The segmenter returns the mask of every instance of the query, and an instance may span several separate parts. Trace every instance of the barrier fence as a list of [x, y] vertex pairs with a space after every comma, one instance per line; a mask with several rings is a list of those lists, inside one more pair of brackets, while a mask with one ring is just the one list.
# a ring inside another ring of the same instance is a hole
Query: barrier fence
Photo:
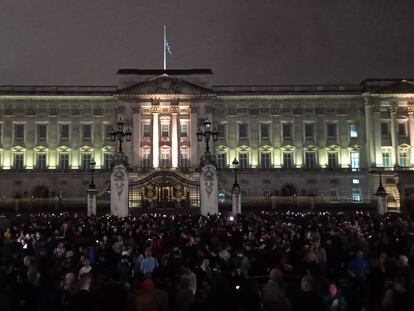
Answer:
[[[296, 196], [290, 197], [274, 196], [270, 197], [256, 196], [251, 196], [247, 197], [242, 197], [242, 210], [245, 212], [251, 212], [264, 210], [273, 211], [284, 211], [288, 210], [299, 211], [331, 211], [333, 212], [342, 211], [346, 212], [351, 211], [375, 211], [375, 205], [367, 202], [356, 203], [349, 199], [335, 200], [330, 197], [318, 196]], [[32, 212], [36, 213], [41, 212], [78, 212], [82, 213], [86, 212], [87, 198], [85, 195], [84, 197], [70, 198], [57, 197], [53, 198], [20, 198], [16, 199], [10, 198], [0, 198], [0, 213]], [[109, 197], [101, 197], [97, 199], [97, 208], [98, 214], [107, 214], [110, 210], [110, 201]], [[219, 211], [228, 212], [232, 210], [232, 202], [230, 197], [226, 196], [225, 198], [219, 201]], [[150, 212], [152, 209], [131, 208], [131, 212], [138, 211]], [[165, 212], [174, 209], [164, 208]], [[159, 208], [153, 208], [154, 211], [162, 210]], [[197, 208], [191, 208], [190, 211], [197, 210]], [[185, 208], [178, 209], [182, 212]]]

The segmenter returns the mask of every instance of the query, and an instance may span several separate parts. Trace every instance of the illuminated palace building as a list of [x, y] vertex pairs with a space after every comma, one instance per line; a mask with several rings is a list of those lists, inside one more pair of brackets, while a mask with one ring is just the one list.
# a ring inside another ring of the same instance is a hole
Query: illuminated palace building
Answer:
[[233, 158], [239, 161], [238, 180], [241, 188], [243, 204], [310, 204], [372, 204], [376, 202], [375, 193], [379, 185], [379, 172], [382, 171], [382, 183], [388, 195], [388, 208], [397, 210], [410, 208], [414, 194], [414, 181], [411, 176], [414, 165], [414, 83], [404, 80], [367, 80], [355, 85], [235, 86], [217, 86], [212, 84], [213, 72], [206, 69], [176, 70], [149, 70], [123, 69], [118, 71], [119, 82], [117, 86], [102, 87], [70, 86], [0, 86], [0, 201], [7, 202], [18, 199], [29, 201], [39, 198], [60, 199], [64, 202], [85, 202], [86, 192], [89, 183], [91, 158], [95, 161], [95, 181], [98, 191], [98, 200], [104, 200], [108, 187], [112, 157], [117, 148], [110, 135], [120, 117], [132, 133], [131, 142], [123, 143], [124, 151], [129, 160], [130, 195], [130, 208], [157, 206], [197, 205], [197, 188], [200, 157], [205, 152], [205, 143], [197, 140], [196, 132], [207, 118], [218, 131], [217, 139], [209, 144], [215, 156], [218, 170], [220, 202], [227, 201], [234, 181]]

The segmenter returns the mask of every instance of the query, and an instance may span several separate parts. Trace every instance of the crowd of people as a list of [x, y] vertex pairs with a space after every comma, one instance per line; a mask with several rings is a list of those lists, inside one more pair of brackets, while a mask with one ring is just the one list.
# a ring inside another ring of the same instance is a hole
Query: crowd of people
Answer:
[[120, 219], [109, 216], [93, 217], [64, 214], [43, 214], [22, 216], [3, 220], [0, 227], [0, 310], [66, 310], [70, 311], [143, 310], [242, 310], [319, 310], [323, 311], [370, 310], [411, 310], [413, 301], [414, 219], [407, 215], [391, 214], [382, 216], [359, 213], [347, 214], [276, 212], [260, 212], [241, 216], [217, 215], [209, 216], [148, 214]]

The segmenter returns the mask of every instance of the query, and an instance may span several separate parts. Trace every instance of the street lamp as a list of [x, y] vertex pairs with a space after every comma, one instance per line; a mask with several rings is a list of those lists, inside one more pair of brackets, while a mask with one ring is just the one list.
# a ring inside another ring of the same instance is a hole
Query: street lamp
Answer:
[[237, 178], [237, 170], [239, 163], [235, 157], [232, 163], [234, 167], [234, 181], [233, 188], [235, 191], [237, 187], [238, 190], [240, 190], [239, 183], [238, 185]]
[[96, 162], [95, 163], [94, 159], [90, 159], [92, 160], [89, 162], [91, 174], [91, 179], [89, 187], [91, 189], [95, 189], [96, 187], [94, 183], [94, 173]]
[[383, 197], [387, 196], [387, 194], [385, 190], [385, 189], [382, 184], [382, 180], [381, 171], [379, 171], [379, 185], [375, 194], [376, 196]]
[[123, 121], [121, 117], [117, 123], [117, 129], [115, 130], [113, 129], [110, 134], [112, 142], [118, 141], [118, 153], [122, 153], [123, 149], [122, 150], [122, 145], [124, 141], [129, 142], [131, 141], [132, 134], [128, 127], [126, 131], [124, 131], [124, 127], [125, 123]]
[[197, 136], [198, 142], [202, 142], [204, 137], [204, 140], [206, 144], [206, 149], [205, 153], [208, 154], [209, 154], [210, 150], [209, 149], [209, 143], [211, 136], [213, 139], [213, 141], [217, 141], [217, 137], [218, 133], [216, 130], [217, 129], [211, 129], [211, 123], [207, 118], [204, 122], [203, 127], [204, 125], [204, 129], [203, 131], [200, 127], [198, 130], [196, 134]]
[[234, 183], [232, 189], [232, 209], [233, 215], [241, 214], [241, 204], [240, 191], [240, 187], [237, 180], [237, 170], [239, 163], [235, 157], [232, 163], [234, 167]]

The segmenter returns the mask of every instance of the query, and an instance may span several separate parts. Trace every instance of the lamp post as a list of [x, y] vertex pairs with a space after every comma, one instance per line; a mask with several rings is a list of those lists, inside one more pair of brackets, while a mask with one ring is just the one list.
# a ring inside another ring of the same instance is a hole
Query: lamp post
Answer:
[[94, 172], [96, 163], [94, 159], [91, 159], [89, 163], [90, 167], [91, 175], [91, 179], [89, 187], [91, 189], [95, 189], [96, 187], [94, 183]]
[[204, 129], [200, 128], [198, 129], [196, 134], [198, 142], [202, 142], [204, 140], [206, 145], [205, 150], [204, 157], [202, 157], [202, 163], [206, 161], [211, 163], [215, 161], [214, 160], [212, 156], [211, 157], [209, 142], [212, 137], [213, 141], [217, 141], [217, 138], [218, 132], [216, 129], [212, 129], [211, 126], [211, 122], [207, 119], [206, 118], [203, 125]]
[[196, 132], [198, 142], [205, 141], [205, 152], [200, 158], [200, 166], [201, 170], [199, 178], [200, 178], [200, 211], [202, 215], [214, 214], [218, 214], [218, 179], [215, 160], [213, 155], [211, 153], [209, 143], [211, 138], [216, 142], [218, 133], [215, 129], [212, 129], [211, 122], [206, 119], [201, 127]]
[[128, 127], [125, 131], [124, 128], [125, 124], [121, 117], [117, 123], [117, 128], [112, 130], [110, 134], [112, 142], [117, 142], [117, 151], [114, 156], [112, 173], [111, 174], [111, 191], [110, 204], [111, 214], [118, 217], [127, 217], [129, 213], [128, 178], [128, 174], [127, 170], [128, 164], [128, 158], [123, 152], [123, 143], [131, 141], [132, 134]]
[[91, 175], [90, 184], [87, 193], [88, 193], [87, 198], [87, 214], [88, 216], [92, 216], [96, 215], [96, 192], [97, 194], [96, 186], [94, 182], [94, 172], [96, 163], [94, 159], [91, 159], [89, 163]]
[[241, 214], [241, 197], [240, 199], [241, 194], [240, 187], [237, 180], [237, 170], [239, 163], [235, 157], [232, 163], [234, 167], [234, 183], [232, 189], [232, 211], [233, 215]]
[[237, 180], [237, 170], [239, 163], [235, 157], [232, 163], [234, 167], [234, 181], [233, 188], [237, 188], [236, 187], [240, 188], [238, 183]]
[[375, 194], [377, 197], [377, 212], [382, 215], [386, 212], [387, 212], [387, 195], [388, 195], [385, 190], [385, 189], [382, 184], [382, 178], [381, 171], [379, 171], [379, 185]]
[[122, 145], [124, 141], [130, 142], [131, 140], [132, 134], [128, 127], [125, 132], [124, 129], [125, 124], [122, 119], [121, 117], [117, 123], [117, 129], [112, 129], [111, 134], [110, 132], [111, 139], [113, 142], [117, 141], [118, 147], [118, 153], [122, 154], [123, 150]]

